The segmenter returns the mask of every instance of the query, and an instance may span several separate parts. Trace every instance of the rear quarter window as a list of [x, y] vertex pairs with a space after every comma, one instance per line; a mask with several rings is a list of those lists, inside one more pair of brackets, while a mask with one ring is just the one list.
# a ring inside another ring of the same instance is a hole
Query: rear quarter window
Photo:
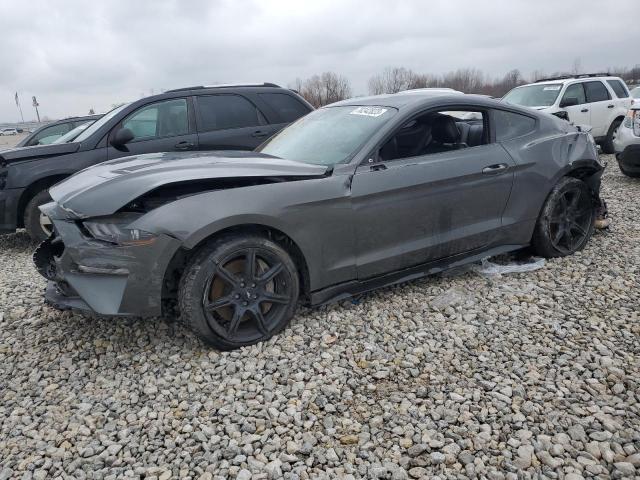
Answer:
[[296, 98], [291, 95], [284, 93], [259, 93], [259, 98], [264, 102], [281, 117], [282, 120], [286, 122], [292, 122], [309, 113], [310, 109]]
[[259, 125], [264, 124], [263, 117], [255, 105], [245, 98], [239, 95], [233, 94], [219, 94], [217, 95], [205, 95], [197, 97], [199, 117], [199, 131], [203, 132], [210, 131], [259, 126]]
[[496, 141], [503, 141], [512, 139], [532, 132], [535, 128], [536, 124], [536, 120], [528, 116], [501, 110], [493, 110], [493, 114], [494, 128], [496, 137]]
[[607, 80], [607, 82], [614, 92], [618, 98], [628, 98], [629, 94], [626, 87], [625, 86], [621, 81], [617, 80]]

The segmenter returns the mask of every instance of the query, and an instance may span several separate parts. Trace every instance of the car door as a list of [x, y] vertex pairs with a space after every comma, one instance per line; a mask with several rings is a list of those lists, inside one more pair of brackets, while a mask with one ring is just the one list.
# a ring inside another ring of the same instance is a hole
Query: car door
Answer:
[[[569, 121], [577, 125], [592, 125], [591, 120], [591, 112], [589, 106], [587, 103], [585, 91], [582, 83], [575, 83], [568, 86], [565, 91], [560, 102], [560, 108], [566, 110], [569, 116]], [[574, 102], [578, 102], [574, 105], [572, 103]]]
[[175, 98], [159, 101], [142, 106], [130, 114], [111, 130], [110, 137], [122, 128], [130, 129], [135, 138], [120, 148], [116, 148], [109, 143], [107, 153], [109, 159], [138, 154], [163, 152], [197, 150], [198, 138], [193, 123], [190, 119], [190, 103], [188, 98]]
[[247, 98], [238, 94], [212, 94], [195, 96], [197, 126], [200, 150], [252, 150], [277, 131], [277, 127], [268, 123], [263, 113]]
[[489, 141], [487, 113], [482, 113], [483, 145], [384, 161], [383, 147], [373, 157], [374, 161], [358, 167], [352, 180], [352, 201], [357, 242], [357, 260], [358, 278], [363, 279], [462, 253], [486, 247], [498, 240], [502, 215], [512, 187], [514, 161], [500, 145]]
[[595, 137], [606, 136], [611, 122], [611, 111], [614, 107], [609, 91], [601, 81], [597, 80], [593, 81], [588, 81], [584, 82], [587, 103], [591, 111], [591, 124], [593, 128], [591, 133]]

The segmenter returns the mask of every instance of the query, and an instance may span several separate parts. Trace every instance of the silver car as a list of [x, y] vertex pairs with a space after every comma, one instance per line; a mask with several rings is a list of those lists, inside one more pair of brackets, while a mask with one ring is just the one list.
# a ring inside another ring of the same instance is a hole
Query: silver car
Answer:
[[282, 331], [294, 314], [298, 300], [311, 306], [339, 300], [379, 287], [416, 278], [490, 256], [531, 246], [539, 256], [562, 257], [584, 248], [593, 231], [604, 164], [599, 160], [593, 136], [551, 115], [477, 96], [435, 91], [422, 91], [347, 100], [313, 111], [268, 140], [254, 152], [228, 151], [148, 154], [115, 159], [84, 170], [49, 189], [53, 201], [40, 208], [53, 222], [54, 232], [33, 257], [41, 274], [50, 281], [45, 300], [56, 307], [86, 310], [108, 315], [157, 316], [171, 303], [178, 306], [182, 320], [211, 345], [226, 350], [256, 343]]
[[613, 143], [620, 170], [626, 175], [630, 177], [640, 177], [640, 103], [635, 103], [628, 112], [623, 122], [619, 128]]

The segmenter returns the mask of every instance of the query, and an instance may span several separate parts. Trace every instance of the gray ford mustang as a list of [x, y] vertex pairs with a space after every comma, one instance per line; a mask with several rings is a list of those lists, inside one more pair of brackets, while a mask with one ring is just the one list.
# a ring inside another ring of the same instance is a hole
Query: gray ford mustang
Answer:
[[284, 329], [300, 301], [316, 306], [375, 288], [416, 278], [485, 257], [529, 247], [544, 257], [567, 256], [582, 248], [592, 235], [603, 167], [591, 135], [555, 117], [478, 96], [424, 90], [343, 101], [314, 111], [271, 138], [254, 152], [173, 153], [134, 156], [107, 162], [84, 170], [49, 190], [54, 201], [41, 208], [52, 219], [55, 233], [33, 254], [37, 268], [49, 281], [45, 300], [59, 308], [73, 308], [109, 315], [157, 316], [168, 305], [177, 303], [182, 319], [203, 339], [219, 349], [232, 349], [262, 341]]

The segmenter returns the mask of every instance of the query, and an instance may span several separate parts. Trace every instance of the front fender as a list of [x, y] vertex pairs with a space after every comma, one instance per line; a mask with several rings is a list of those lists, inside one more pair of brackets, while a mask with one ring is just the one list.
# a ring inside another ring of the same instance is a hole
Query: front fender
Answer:
[[252, 225], [266, 226], [284, 233], [299, 247], [307, 262], [312, 290], [356, 278], [355, 265], [355, 245], [348, 178], [344, 176], [331, 176], [306, 180], [300, 180], [211, 191], [189, 196], [162, 206], [141, 217], [131, 226], [150, 232], [169, 235], [181, 241], [184, 248], [191, 249], [223, 230], [233, 227]]

